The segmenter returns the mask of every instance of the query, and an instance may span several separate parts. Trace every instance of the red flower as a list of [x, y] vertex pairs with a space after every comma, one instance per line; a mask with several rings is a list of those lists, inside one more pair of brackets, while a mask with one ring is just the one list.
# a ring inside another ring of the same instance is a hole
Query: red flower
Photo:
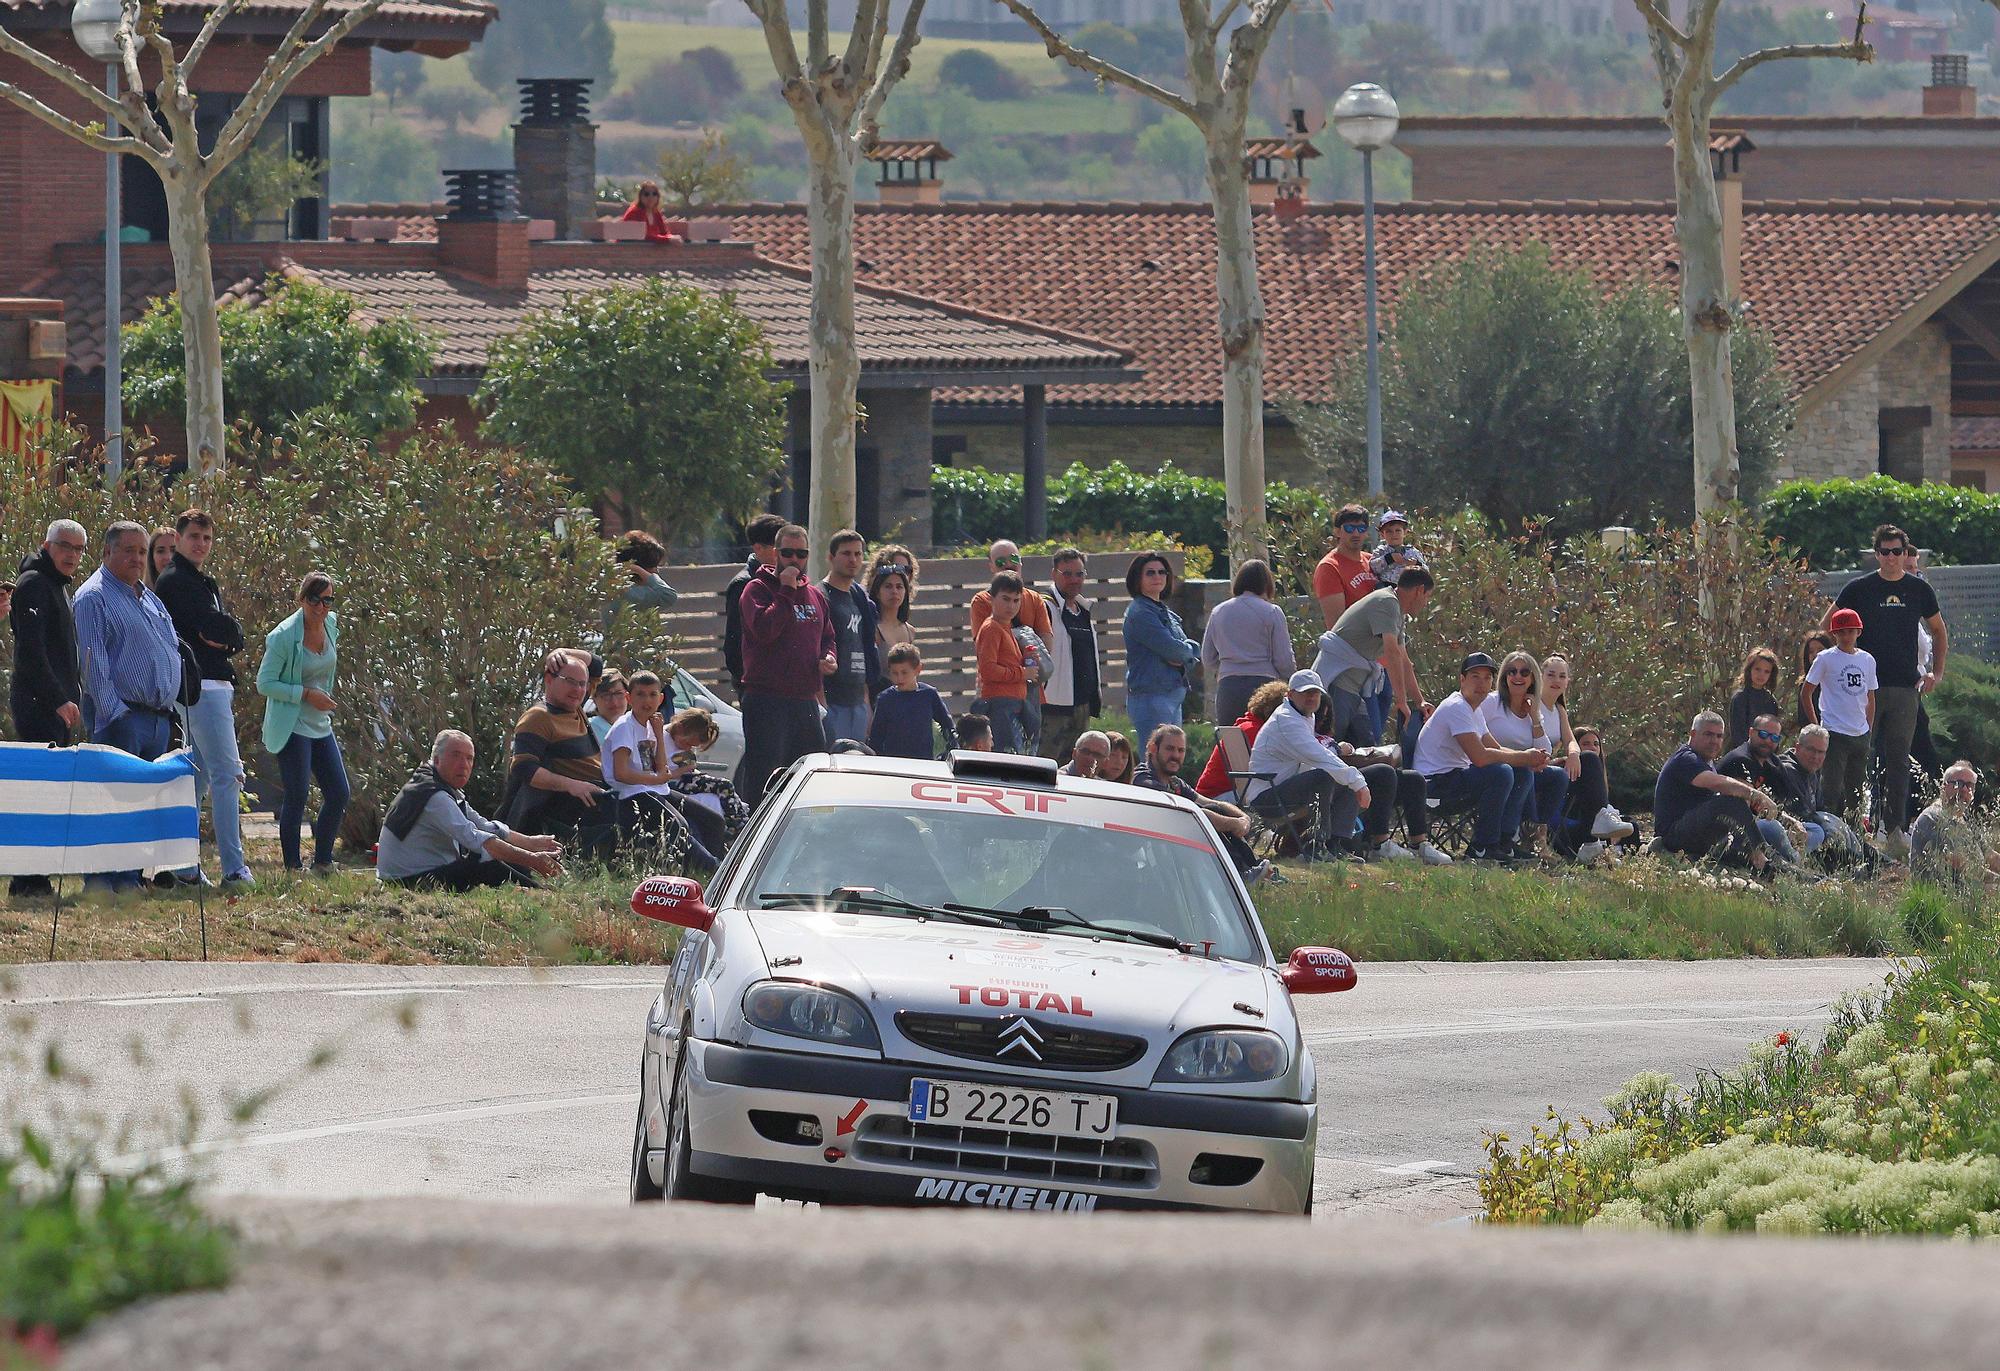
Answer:
[[1792, 1041], [1792, 1036], [1786, 1031], [1781, 1031], [1775, 1036], [1775, 1045], [1782, 1047], [1790, 1045]]

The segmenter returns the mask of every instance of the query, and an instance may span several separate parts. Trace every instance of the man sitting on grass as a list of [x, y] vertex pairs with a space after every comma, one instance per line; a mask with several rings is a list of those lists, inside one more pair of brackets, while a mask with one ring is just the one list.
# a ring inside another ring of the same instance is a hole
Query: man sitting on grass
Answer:
[[1939, 799], [1921, 813], [1910, 833], [1912, 876], [1954, 886], [1978, 885], [2000, 875], [2000, 857], [1987, 841], [1973, 808], [1977, 774], [1970, 761], [1958, 760], [1944, 771]]
[[1693, 718], [1688, 742], [1671, 755], [1657, 777], [1654, 801], [1655, 845], [1660, 851], [1685, 855], [1697, 861], [1710, 859], [1744, 863], [1761, 872], [1770, 861], [1755, 819], [1776, 816], [1779, 808], [1772, 798], [1745, 782], [1722, 775], [1715, 767], [1726, 734], [1722, 715], [1705, 709]]
[[1823, 794], [1822, 773], [1829, 751], [1829, 731], [1822, 725], [1808, 724], [1800, 729], [1794, 747], [1781, 755], [1792, 782], [1791, 796], [1779, 802], [1800, 821], [1808, 836], [1808, 848], [1829, 870], [1854, 865], [1872, 876], [1878, 863], [1876, 854], [1847, 822], [1827, 809]]
[[560, 875], [560, 844], [552, 837], [516, 833], [501, 822], [481, 816], [465, 799], [464, 788], [474, 772], [475, 748], [468, 734], [446, 729], [436, 736], [430, 761], [418, 767], [390, 807], [379, 836], [375, 874], [380, 882], [462, 892], [479, 887], [513, 884], [536, 887], [538, 876]]

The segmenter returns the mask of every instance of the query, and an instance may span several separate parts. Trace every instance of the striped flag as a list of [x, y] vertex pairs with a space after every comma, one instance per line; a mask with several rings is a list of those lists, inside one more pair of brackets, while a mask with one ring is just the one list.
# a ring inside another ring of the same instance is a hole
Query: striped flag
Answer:
[[155, 868], [182, 869], [199, 861], [199, 825], [194, 764], [190, 752], [182, 749], [150, 763], [115, 748], [92, 744], [68, 748], [22, 743], [0, 743], [0, 875], [59, 875]]

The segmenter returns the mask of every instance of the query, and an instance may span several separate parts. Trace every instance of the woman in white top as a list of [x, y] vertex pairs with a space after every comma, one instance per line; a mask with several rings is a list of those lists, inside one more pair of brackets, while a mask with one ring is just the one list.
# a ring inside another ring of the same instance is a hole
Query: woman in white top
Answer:
[[1634, 828], [1610, 803], [1607, 778], [1601, 749], [1586, 749], [1579, 746], [1567, 705], [1567, 692], [1573, 677], [1568, 659], [1556, 653], [1541, 662], [1541, 699], [1544, 726], [1570, 785], [1566, 805], [1550, 823], [1551, 846], [1588, 864], [1602, 855], [1608, 844], [1632, 835]]
[[[1543, 708], [1540, 667], [1531, 653], [1517, 649], [1503, 658], [1496, 689], [1481, 705], [1481, 717], [1489, 734], [1503, 747], [1540, 752], [1554, 758], [1556, 753]], [[1563, 767], [1551, 765], [1534, 772], [1532, 789], [1523, 812], [1523, 838], [1516, 845], [1530, 853], [1543, 846], [1549, 824], [1561, 815], [1570, 779]]]

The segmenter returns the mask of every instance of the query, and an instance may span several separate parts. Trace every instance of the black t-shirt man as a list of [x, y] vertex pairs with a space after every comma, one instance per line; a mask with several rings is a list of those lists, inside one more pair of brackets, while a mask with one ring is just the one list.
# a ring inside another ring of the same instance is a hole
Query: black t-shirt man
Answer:
[[1933, 589], [1921, 577], [1907, 573], [1891, 581], [1872, 571], [1849, 582], [1837, 595], [1835, 607], [1852, 609], [1860, 614], [1863, 626], [1858, 646], [1875, 657], [1880, 688], [1915, 688], [1920, 680], [1918, 626], [1939, 613], [1939, 603]]
[[867, 685], [875, 678], [872, 604], [857, 582], [844, 590], [835, 587], [828, 579], [818, 583], [828, 603], [835, 638], [836, 672], [823, 681], [828, 705], [855, 706], [867, 703]]

